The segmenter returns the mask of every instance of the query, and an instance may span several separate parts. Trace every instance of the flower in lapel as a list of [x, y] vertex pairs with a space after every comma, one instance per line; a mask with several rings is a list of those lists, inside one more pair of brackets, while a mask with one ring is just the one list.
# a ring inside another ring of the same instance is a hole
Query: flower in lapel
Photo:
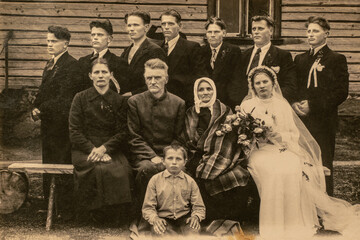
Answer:
[[280, 70], [280, 66], [271, 66], [271, 69], [274, 70], [275, 73], [278, 74]]
[[321, 63], [318, 63], [316, 67], [316, 69], [319, 73], [320, 72], [326, 67], [323, 65], [321, 65]]

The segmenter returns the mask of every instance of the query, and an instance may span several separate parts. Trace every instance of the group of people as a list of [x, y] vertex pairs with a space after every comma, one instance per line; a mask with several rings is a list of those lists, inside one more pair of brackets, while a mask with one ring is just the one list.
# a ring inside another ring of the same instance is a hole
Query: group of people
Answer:
[[[252, 17], [252, 35], [254, 46], [242, 53], [239, 47], [223, 41], [226, 34], [226, 25], [220, 18], [210, 18], [205, 26], [207, 43], [203, 46], [185, 39], [181, 32], [181, 16], [176, 10], [169, 10], [160, 15], [164, 39], [159, 44], [147, 37], [151, 17], [147, 12], [137, 11], [125, 15], [126, 28], [132, 43], [119, 57], [109, 51], [108, 47], [112, 40], [113, 29], [109, 20], [90, 22], [92, 53], [76, 61], [67, 51], [71, 35], [65, 27], [49, 26], [47, 38], [48, 51], [53, 57], [46, 65], [32, 114], [34, 120], [41, 119], [42, 152], [44, 163], [69, 163], [74, 165], [74, 187], [77, 214], [88, 213], [94, 221], [128, 221], [135, 216], [142, 216], [138, 229], [149, 229], [154, 234], [200, 232], [200, 222], [222, 219], [246, 220], [251, 182], [255, 182], [260, 198], [259, 229], [264, 239], [278, 239], [301, 234], [312, 235], [320, 228], [319, 215], [325, 228], [345, 232], [359, 220], [356, 209], [345, 202], [333, 198], [332, 163], [334, 152], [337, 108], [348, 96], [348, 73], [345, 56], [330, 50], [326, 43], [330, 28], [329, 23], [322, 17], [309, 17], [306, 26], [310, 50], [296, 56], [294, 62], [289, 52], [274, 46], [270, 41], [274, 28], [274, 21], [265, 15]], [[216, 133], [232, 114], [237, 104], [242, 111], [266, 120], [274, 133], [272, 138], [262, 143], [245, 159], [239, 147], [237, 132], [230, 132], [220, 136]], [[69, 196], [72, 179], [59, 178], [58, 196]], [[325, 181], [322, 165], [330, 169], [331, 177]], [[44, 175], [44, 192], [46, 196], [48, 182]], [[58, 203], [66, 209], [74, 205]]]

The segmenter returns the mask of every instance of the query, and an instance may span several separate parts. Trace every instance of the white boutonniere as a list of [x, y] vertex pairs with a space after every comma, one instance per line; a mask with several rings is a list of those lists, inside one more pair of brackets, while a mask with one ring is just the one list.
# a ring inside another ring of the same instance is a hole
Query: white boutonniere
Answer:
[[319, 63], [318, 63], [316, 67], [316, 69], [319, 73], [320, 72], [326, 67], [324, 66]]
[[280, 69], [280, 67], [278, 66], [272, 66], [271, 69], [273, 69], [276, 73], [277, 75], [279, 73]]

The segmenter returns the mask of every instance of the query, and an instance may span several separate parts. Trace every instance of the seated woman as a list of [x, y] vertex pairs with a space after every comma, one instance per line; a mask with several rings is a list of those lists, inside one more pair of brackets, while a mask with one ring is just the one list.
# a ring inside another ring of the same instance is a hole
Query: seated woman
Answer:
[[[127, 220], [127, 214], [131, 214], [129, 207], [132, 202], [132, 196], [133, 180], [132, 171], [127, 159], [123, 153], [122, 149], [127, 143], [128, 132], [126, 115], [127, 113], [127, 100], [110, 89], [109, 88], [109, 82], [112, 75], [105, 59], [100, 58], [92, 63], [92, 68], [89, 76], [93, 83], [93, 87], [79, 93], [75, 97], [72, 103], [69, 120], [70, 136], [73, 149], [72, 152], [72, 159], [74, 167], [75, 185], [75, 193], [77, 197], [79, 205], [79, 212], [86, 210], [90, 211], [94, 220], [101, 222], [107, 220]], [[112, 217], [108, 215], [112, 213]], [[124, 217], [120, 219], [117, 217]]]
[[195, 105], [187, 110], [185, 118], [185, 129], [182, 135], [182, 139], [189, 152], [189, 160], [186, 167], [188, 172], [194, 177], [198, 184], [207, 210], [206, 216], [206, 220], [223, 219], [228, 219], [239, 220], [243, 218], [248, 196], [246, 186], [248, 180], [249, 174], [241, 165], [240, 150], [236, 143], [236, 134], [228, 134], [220, 137], [215, 134], [216, 130], [224, 123], [227, 117], [232, 114], [231, 109], [216, 99], [216, 88], [214, 82], [210, 79], [205, 77], [196, 80], [194, 87], [194, 93]]
[[329, 197], [325, 192], [325, 181], [319, 146], [288, 103], [282, 96], [275, 72], [266, 66], [259, 66], [251, 71], [248, 78], [249, 93], [241, 105], [241, 112], [251, 113], [254, 118], [258, 118], [265, 122], [266, 126], [271, 127], [272, 131], [266, 139], [260, 143], [258, 148], [255, 147], [249, 156], [248, 168], [257, 186], [261, 200], [260, 207], [259, 227], [260, 235], [265, 239], [292, 239], [296, 237], [300, 239], [307, 239], [316, 233], [320, 226], [318, 216], [322, 219], [322, 223], [326, 229], [334, 230], [349, 234], [353, 231], [360, 222], [357, 208], [342, 200]]

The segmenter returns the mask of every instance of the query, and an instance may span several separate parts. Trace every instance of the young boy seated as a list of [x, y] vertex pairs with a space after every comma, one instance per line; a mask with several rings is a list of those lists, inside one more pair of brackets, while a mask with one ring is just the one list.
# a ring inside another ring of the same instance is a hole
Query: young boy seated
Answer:
[[143, 218], [151, 225], [151, 232], [156, 235], [171, 234], [180, 234], [185, 235], [194, 234], [198, 234], [200, 230], [200, 223], [205, 217], [205, 207], [198, 187], [194, 179], [182, 171], [187, 159], [187, 154], [184, 148], [178, 145], [172, 145], [164, 148], [164, 156], [163, 163], [167, 169], [155, 175], [149, 181], [142, 209]]

